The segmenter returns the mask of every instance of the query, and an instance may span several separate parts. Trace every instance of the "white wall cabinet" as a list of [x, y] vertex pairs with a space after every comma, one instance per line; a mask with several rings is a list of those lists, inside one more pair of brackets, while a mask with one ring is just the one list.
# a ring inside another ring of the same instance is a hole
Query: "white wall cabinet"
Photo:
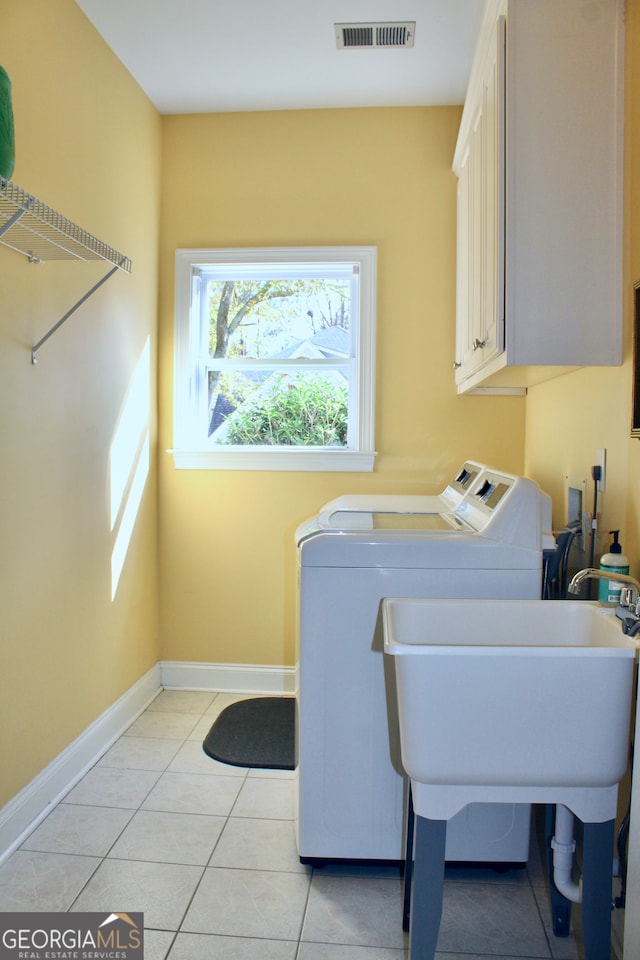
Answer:
[[512, 392], [577, 366], [620, 364], [622, 334], [622, 102], [623, 0], [489, 0], [473, 65], [453, 166], [458, 182], [456, 381], [458, 391]]

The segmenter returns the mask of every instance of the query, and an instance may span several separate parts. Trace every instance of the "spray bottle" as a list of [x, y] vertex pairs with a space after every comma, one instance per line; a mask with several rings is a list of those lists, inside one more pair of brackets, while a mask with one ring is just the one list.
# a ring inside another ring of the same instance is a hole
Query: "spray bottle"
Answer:
[[[618, 541], [619, 531], [609, 531], [614, 538], [609, 547], [609, 552], [603, 555], [600, 560], [600, 570], [614, 574], [629, 574], [629, 560], [622, 552], [622, 547]], [[606, 604], [615, 605], [619, 602], [622, 586], [617, 581], [599, 580], [598, 600]]]

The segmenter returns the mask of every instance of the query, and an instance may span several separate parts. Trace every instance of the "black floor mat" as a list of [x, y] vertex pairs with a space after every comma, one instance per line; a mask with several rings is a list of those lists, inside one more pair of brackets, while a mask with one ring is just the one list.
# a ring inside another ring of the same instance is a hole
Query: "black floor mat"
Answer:
[[235, 766], [291, 770], [295, 768], [295, 697], [263, 697], [244, 700], [232, 704], [223, 710], [213, 724], [203, 743], [203, 751], [213, 759]]

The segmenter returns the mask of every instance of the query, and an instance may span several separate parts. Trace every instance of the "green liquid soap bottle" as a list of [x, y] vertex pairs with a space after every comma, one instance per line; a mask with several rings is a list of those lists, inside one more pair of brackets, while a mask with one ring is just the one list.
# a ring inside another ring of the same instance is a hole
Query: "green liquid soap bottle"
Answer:
[[[629, 560], [622, 552], [622, 548], [618, 541], [620, 531], [609, 531], [614, 536], [608, 552], [602, 556], [600, 562], [600, 569], [605, 572], [610, 572], [614, 574], [629, 574]], [[619, 603], [622, 586], [617, 581], [599, 580], [598, 600], [603, 603], [613, 605]]]

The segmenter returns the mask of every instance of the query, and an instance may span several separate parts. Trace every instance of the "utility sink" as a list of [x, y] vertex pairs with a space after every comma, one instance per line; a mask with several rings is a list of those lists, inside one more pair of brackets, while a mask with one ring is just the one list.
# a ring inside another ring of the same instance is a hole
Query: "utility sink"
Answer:
[[420, 783], [441, 785], [602, 787], [617, 784], [626, 770], [636, 643], [624, 635], [613, 610], [586, 601], [386, 599], [383, 603], [384, 650], [395, 666], [403, 766], [410, 777]]

